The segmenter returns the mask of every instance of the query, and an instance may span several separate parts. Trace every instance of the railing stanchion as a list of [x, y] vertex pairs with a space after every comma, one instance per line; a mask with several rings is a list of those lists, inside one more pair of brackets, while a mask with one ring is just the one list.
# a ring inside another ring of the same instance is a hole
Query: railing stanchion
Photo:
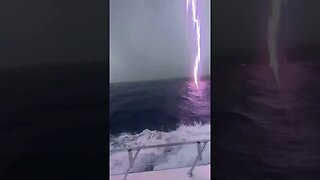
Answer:
[[[202, 153], [207, 143], [208, 142], [204, 142], [202, 147], [201, 148], [201, 144], [202, 143], [198, 142], [197, 143], [198, 154], [194, 162], [193, 163], [191, 169], [187, 172], [189, 173], [187, 173], [189, 177], [192, 177], [193, 175], [193, 171], [196, 165], [199, 160], [202, 160]], [[199, 146], [201, 149], [201, 151], [199, 151]]]
[[201, 147], [201, 143], [199, 142], [197, 142], [197, 147], [199, 159], [201, 162], [202, 158], [202, 154]]
[[[148, 146], [134, 147], [123, 149], [114, 149], [109, 152], [115, 153], [118, 152], [122, 152], [127, 151], [128, 153], [129, 162], [129, 166], [124, 176], [123, 180], [127, 180], [126, 179], [130, 171], [133, 167], [135, 161], [140, 151], [140, 150], [144, 149], [157, 148], [162, 147], [177, 146], [191, 144], [197, 144], [197, 156], [190, 169], [187, 174], [191, 177], [192, 175], [193, 177], [193, 171], [198, 161], [202, 161], [203, 158], [202, 155], [203, 152], [207, 143], [210, 142], [210, 139], [206, 139], [202, 140], [193, 141], [181, 142], [164, 144], [150, 145]], [[131, 151], [136, 151], [133, 156], [133, 152]]]
[[128, 150], [129, 166], [129, 168], [132, 168], [133, 166], [133, 161], [132, 150]]
[[134, 156], [132, 156], [132, 150], [130, 149], [128, 150], [129, 164], [129, 168], [128, 168], [126, 173], [123, 179], [124, 180], [126, 180], [126, 178], [128, 175], [130, 171], [133, 166], [133, 164], [137, 157], [139, 152], [140, 152], [140, 149], [137, 150]]

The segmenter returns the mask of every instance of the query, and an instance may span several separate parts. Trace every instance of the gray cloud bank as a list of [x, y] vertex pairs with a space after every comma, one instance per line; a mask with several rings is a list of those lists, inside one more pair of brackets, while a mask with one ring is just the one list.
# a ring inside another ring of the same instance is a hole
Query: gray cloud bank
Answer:
[[[185, 1], [181, 0], [110, 0], [110, 82], [137, 81], [182, 77], [192, 77], [192, 72], [194, 61], [193, 56], [195, 49], [191, 41], [193, 36], [190, 24], [187, 26], [187, 20], [185, 8]], [[202, 33], [202, 61], [200, 68], [203, 75], [210, 74], [210, 0], [200, 0], [199, 11], [200, 13]]]

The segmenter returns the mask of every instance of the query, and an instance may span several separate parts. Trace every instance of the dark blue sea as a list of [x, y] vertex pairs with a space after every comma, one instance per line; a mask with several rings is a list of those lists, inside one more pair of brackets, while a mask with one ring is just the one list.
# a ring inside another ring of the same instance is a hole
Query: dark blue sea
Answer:
[[140, 132], [146, 129], [162, 131], [170, 131], [176, 129], [181, 124], [193, 124], [196, 122], [205, 124], [210, 123], [210, 80], [204, 80], [199, 83], [198, 87], [191, 81], [180, 79], [177, 80], [167, 80], [143, 82], [117, 83], [111, 84], [110, 89], [110, 132], [114, 135], [125, 132], [136, 133]]
[[[110, 114], [109, 118], [110, 136], [110, 148], [113, 149], [147, 145], [171, 143], [195, 140], [210, 139], [210, 82], [209, 78], [202, 78], [197, 87], [192, 80], [180, 79], [162, 80], [145, 82], [113, 83], [110, 84]], [[145, 151], [141, 151], [137, 159], [136, 165], [133, 169], [134, 172], [152, 170], [173, 168], [189, 166], [195, 158], [186, 158], [186, 156], [196, 156], [195, 146], [187, 146], [183, 148], [179, 147], [159, 148]], [[124, 172], [127, 167], [127, 152], [123, 153], [117, 153], [111, 154], [110, 166], [112, 174], [119, 174]], [[205, 152], [205, 159], [202, 163], [207, 165], [210, 161], [210, 152], [208, 147]]]
[[[203, 81], [203, 88], [196, 89], [191, 82], [184, 80], [115, 84], [111, 86], [110, 109], [111, 142], [110, 147], [119, 148], [144, 145], [149, 143], [157, 144], [195, 139], [201, 139], [210, 137], [210, 123], [213, 136], [212, 163], [214, 167], [213, 177], [219, 179], [318, 179], [320, 170], [320, 84], [320, 64], [313, 60], [298, 60], [282, 61], [279, 66], [279, 83], [277, 83], [273, 70], [269, 67], [268, 63], [260, 61], [239, 63], [215, 63], [212, 82]], [[173, 149], [169, 155], [163, 150], [150, 151], [142, 156], [135, 171], [153, 170], [187, 166], [191, 164], [186, 157], [190, 157], [194, 147]], [[127, 161], [126, 155], [112, 154], [110, 163], [115, 167], [112, 171], [118, 173], [125, 170], [124, 165]], [[210, 121], [210, 87], [212, 92], [213, 119]], [[210, 162], [210, 148], [207, 154], [205, 164]]]

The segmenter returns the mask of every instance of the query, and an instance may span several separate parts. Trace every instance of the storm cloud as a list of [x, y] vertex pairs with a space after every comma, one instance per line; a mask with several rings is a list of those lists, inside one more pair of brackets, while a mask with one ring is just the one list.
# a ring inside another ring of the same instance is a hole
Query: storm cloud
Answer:
[[[192, 26], [186, 15], [186, 1], [182, 0], [110, 0], [110, 81], [113, 82], [150, 80], [171, 78], [184, 77], [192, 77], [192, 72], [194, 61], [195, 48], [193, 42], [193, 35]], [[202, 61], [200, 65], [200, 74], [206, 75], [210, 73], [210, 0], [200, 0], [198, 9], [201, 22], [201, 29], [202, 37], [201, 41], [202, 49]]]

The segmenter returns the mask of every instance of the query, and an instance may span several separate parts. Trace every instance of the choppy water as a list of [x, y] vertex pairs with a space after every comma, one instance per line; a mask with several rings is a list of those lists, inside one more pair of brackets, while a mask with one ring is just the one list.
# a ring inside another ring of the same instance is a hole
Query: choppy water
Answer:
[[[133, 147], [147, 145], [161, 144], [197, 140], [210, 138], [210, 80], [204, 80], [200, 82], [198, 88], [192, 82], [184, 80], [165, 80], [161, 81], [131, 83], [123, 83], [111, 84], [110, 95], [110, 120], [109, 125], [111, 134], [110, 137], [110, 149]], [[183, 146], [151, 149], [141, 151], [135, 163], [132, 172], [172, 168], [185, 167], [191, 165], [196, 156], [196, 145], [187, 145]], [[110, 162], [111, 174], [119, 174], [124, 172], [128, 167], [128, 159], [127, 152], [121, 153], [110, 153]], [[204, 153], [204, 160], [199, 164], [206, 164], [210, 163], [210, 148], [208, 145]]]

